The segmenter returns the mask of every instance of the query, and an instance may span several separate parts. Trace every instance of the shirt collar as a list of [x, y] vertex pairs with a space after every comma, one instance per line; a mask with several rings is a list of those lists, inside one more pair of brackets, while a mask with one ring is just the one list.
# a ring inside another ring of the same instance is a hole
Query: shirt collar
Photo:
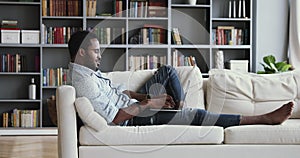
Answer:
[[79, 72], [84, 73], [89, 75], [93, 75], [93, 74], [99, 77], [102, 77], [101, 71], [99, 70], [95, 71], [87, 67], [83, 66], [79, 64], [70, 62], [69, 65], [69, 66], [70, 71], [81, 71]]

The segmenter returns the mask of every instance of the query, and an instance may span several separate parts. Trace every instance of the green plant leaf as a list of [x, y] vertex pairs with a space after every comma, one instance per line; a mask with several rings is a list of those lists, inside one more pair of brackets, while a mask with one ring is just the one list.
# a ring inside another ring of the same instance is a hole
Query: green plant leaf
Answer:
[[258, 71], [257, 74], [266, 74], [266, 72], [264, 71]]
[[275, 65], [274, 63], [270, 63], [271, 69], [275, 71], [276, 72], [278, 72], [278, 70]]
[[271, 64], [271, 63], [275, 64], [276, 60], [274, 56], [272, 55], [267, 55], [269, 56], [265, 56], [263, 59], [264, 62], [271, 67], [272, 67]]
[[284, 62], [278, 62], [274, 65], [277, 67], [278, 71], [282, 71], [282, 68], [287, 64]]
[[292, 65], [288, 64], [287, 64], [283, 66], [281, 70], [281, 72], [285, 72], [289, 70], [290, 69]]

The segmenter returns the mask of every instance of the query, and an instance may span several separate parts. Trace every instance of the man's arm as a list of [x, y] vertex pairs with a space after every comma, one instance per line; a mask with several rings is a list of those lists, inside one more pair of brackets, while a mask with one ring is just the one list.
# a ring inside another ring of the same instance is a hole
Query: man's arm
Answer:
[[166, 101], [166, 99], [167, 95], [163, 95], [152, 99], [146, 99], [138, 103], [132, 105], [128, 107], [119, 109], [119, 110], [112, 122], [115, 124], [118, 124], [123, 122], [132, 118], [145, 110], [150, 108], [159, 109], [172, 106], [169, 102]]
[[132, 91], [126, 90], [122, 92], [127, 95], [131, 98], [136, 99], [141, 102], [142, 101], [146, 100], [147, 99], [151, 99], [160, 98], [164, 97], [166, 102], [169, 102], [165, 104], [167, 104], [170, 106], [165, 108], [172, 108], [176, 106], [176, 105], [173, 99], [170, 95], [166, 94], [168, 95], [154, 96], [150, 98], [147, 94], [145, 94], [137, 93]]
[[122, 92], [127, 95], [131, 98], [137, 99], [138, 101], [142, 101], [146, 99], [150, 99], [151, 98], [147, 97], [147, 94], [143, 94], [134, 92], [132, 91], [126, 90]]

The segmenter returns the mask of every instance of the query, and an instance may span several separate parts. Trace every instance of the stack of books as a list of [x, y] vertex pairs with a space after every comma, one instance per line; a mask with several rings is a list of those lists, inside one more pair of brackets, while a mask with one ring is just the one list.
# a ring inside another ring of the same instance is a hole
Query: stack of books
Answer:
[[18, 21], [16, 20], [2, 20], [1, 23], [1, 30], [20, 30], [18, 27]]

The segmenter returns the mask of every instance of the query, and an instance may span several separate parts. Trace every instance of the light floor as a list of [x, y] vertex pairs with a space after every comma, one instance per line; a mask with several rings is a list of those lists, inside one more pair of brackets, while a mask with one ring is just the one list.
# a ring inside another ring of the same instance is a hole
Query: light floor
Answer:
[[57, 136], [0, 136], [0, 158], [56, 158], [58, 157], [57, 146]]

